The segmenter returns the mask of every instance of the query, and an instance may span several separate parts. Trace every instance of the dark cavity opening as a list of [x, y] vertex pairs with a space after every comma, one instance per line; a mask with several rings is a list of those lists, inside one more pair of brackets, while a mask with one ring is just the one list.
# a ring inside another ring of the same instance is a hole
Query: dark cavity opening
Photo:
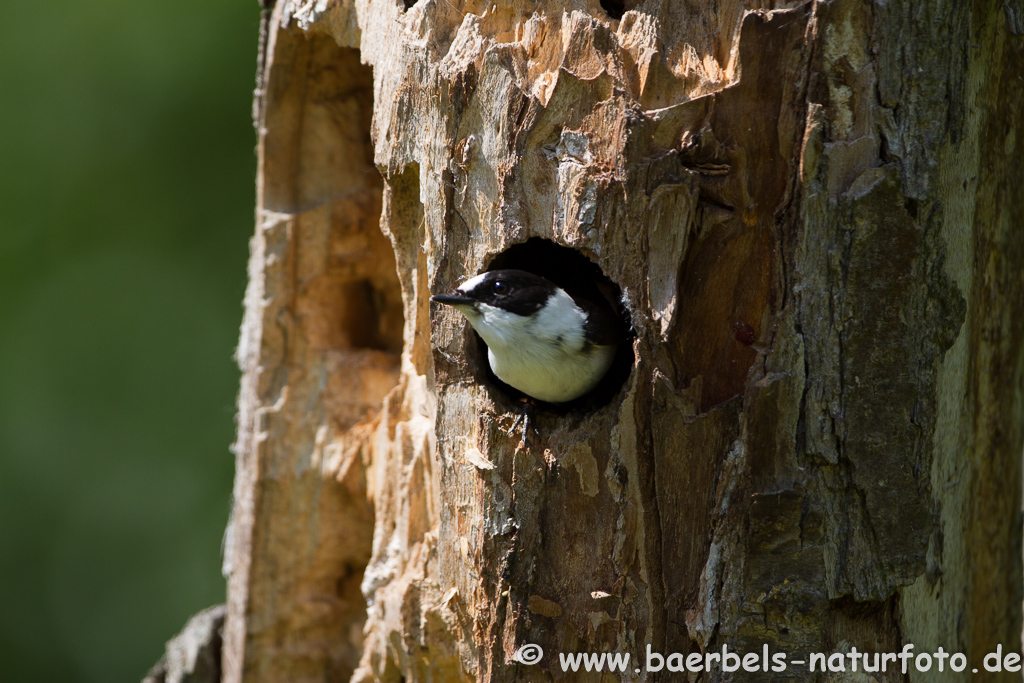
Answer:
[[611, 18], [617, 20], [621, 18], [626, 10], [626, 4], [625, 0], [600, 0], [600, 5]]
[[[578, 251], [543, 238], [533, 238], [512, 246], [491, 261], [485, 270], [516, 269], [527, 271], [546, 278], [567, 291], [592, 298], [601, 297], [608, 301], [619, 316], [624, 335], [611, 366], [601, 381], [592, 391], [570, 402], [555, 404], [537, 401], [540, 408], [562, 415], [574, 410], [590, 412], [607, 405], [619, 392], [631, 372], [635, 362], [633, 343], [634, 334], [628, 310], [622, 304], [621, 288], [603, 273], [599, 266]], [[470, 367], [478, 377], [484, 377], [487, 384], [508, 398], [510, 406], [527, 397], [522, 392], [504, 383], [493, 374], [487, 361], [487, 346], [470, 325], [466, 326], [476, 342], [467, 346]]]
[[347, 334], [349, 345], [354, 348], [387, 351], [397, 354], [401, 353], [403, 341], [402, 335], [404, 323], [398, 283], [388, 281], [378, 282], [368, 278], [346, 282], [339, 287], [340, 328], [343, 334]]

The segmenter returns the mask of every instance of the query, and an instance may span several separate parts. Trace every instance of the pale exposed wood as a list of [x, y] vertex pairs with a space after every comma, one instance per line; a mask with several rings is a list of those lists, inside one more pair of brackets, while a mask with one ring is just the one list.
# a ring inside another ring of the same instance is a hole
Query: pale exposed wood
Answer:
[[167, 642], [164, 654], [158, 662], [147, 674], [141, 683], [217, 683], [221, 680], [222, 632], [226, 610], [225, 605], [221, 604], [202, 611], [192, 617], [179, 634]]
[[[908, 641], [920, 651], [963, 651], [975, 665], [998, 643], [1019, 650], [1021, 623], [1021, 451], [1024, 446], [1024, 169], [1024, 40], [1012, 23], [1013, 3], [907, 2], [626, 2], [621, 20], [610, 17], [597, 1], [492, 3], [469, 0], [288, 0], [270, 15], [259, 99], [259, 200], [239, 358], [242, 368], [235, 501], [225, 560], [230, 589], [224, 640], [224, 681], [536, 681], [559, 678], [557, 652], [630, 652], [759, 651], [764, 643], [796, 660], [810, 652], [897, 651]], [[488, 378], [479, 347], [461, 317], [427, 302], [530, 238], [549, 239], [589, 257], [620, 289], [636, 333], [629, 379], [604, 405], [538, 413], [540, 437], [523, 450], [507, 432], [520, 408]], [[511, 660], [522, 643], [540, 643], [548, 655], [532, 668]], [[876, 680], [905, 680], [891, 670]]]

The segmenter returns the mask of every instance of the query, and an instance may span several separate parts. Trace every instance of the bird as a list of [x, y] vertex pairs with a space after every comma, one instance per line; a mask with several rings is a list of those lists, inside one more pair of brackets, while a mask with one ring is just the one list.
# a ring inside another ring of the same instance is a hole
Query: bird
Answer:
[[486, 345], [489, 367], [498, 379], [534, 400], [554, 404], [564, 404], [584, 396], [595, 389], [612, 366], [618, 347], [624, 336], [622, 323], [609, 302], [592, 284], [582, 283], [568, 291], [542, 276], [519, 269], [500, 269], [484, 272], [464, 282], [452, 293], [431, 296], [431, 301], [453, 307], [464, 316]]

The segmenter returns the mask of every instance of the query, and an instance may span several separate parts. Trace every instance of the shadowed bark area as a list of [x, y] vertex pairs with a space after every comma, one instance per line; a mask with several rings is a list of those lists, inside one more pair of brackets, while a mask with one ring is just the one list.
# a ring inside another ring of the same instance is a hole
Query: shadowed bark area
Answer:
[[[230, 587], [222, 657], [224, 681], [367, 681], [726, 680], [734, 673], [670, 671], [690, 654], [782, 652], [788, 669], [743, 671], [744, 680], [822, 680], [804, 664], [814, 652], [962, 651], [970, 666], [941, 680], [997, 679], [980, 666], [986, 652], [1021, 649], [1021, 452], [1024, 447], [1024, 266], [1022, 141], [1024, 42], [1002, 2], [669, 2], [482, 3], [471, 0], [281, 0], [270, 14], [258, 94], [259, 198], [239, 359], [244, 375], [239, 401], [238, 471], [225, 560]], [[428, 300], [495, 264], [558, 270], [555, 245], [575, 251], [563, 266], [617, 292], [634, 332], [607, 392], [560, 409], [537, 408], [538, 435], [524, 449], [512, 427], [520, 404], [486, 369], [485, 357], [463, 317]], [[557, 653], [629, 652], [628, 673], [563, 672]], [[936, 671], [903, 673], [893, 664], [874, 681], [938, 680]], [[524, 644], [540, 644], [546, 655], [528, 666], [513, 656]], [[662, 671], [645, 670], [647, 649], [673, 657]], [[848, 661], [835, 680], [869, 680]]]

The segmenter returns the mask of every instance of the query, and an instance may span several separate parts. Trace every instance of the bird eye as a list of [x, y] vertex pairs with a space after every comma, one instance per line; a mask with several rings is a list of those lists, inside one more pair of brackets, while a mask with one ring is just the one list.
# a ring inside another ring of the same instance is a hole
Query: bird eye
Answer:
[[508, 284], [503, 281], [499, 280], [494, 282], [492, 289], [495, 294], [503, 294], [507, 292], [509, 288]]

